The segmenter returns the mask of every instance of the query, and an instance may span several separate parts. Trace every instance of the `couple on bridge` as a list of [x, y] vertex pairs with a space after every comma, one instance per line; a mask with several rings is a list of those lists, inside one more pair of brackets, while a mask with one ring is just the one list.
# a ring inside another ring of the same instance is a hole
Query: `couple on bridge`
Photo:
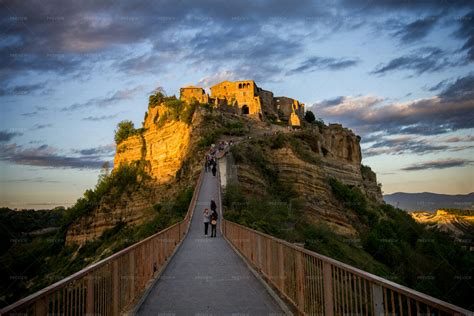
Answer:
[[214, 200], [211, 200], [210, 206], [211, 210], [211, 212], [210, 213], [208, 208], [205, 208], [203, 215], [204, 229], [204, 233], [207, 237], [208, 233], [209, 224], [211, 224], [211, 237], [216, 237], [218, 213], [217, 212], [217, 206]]

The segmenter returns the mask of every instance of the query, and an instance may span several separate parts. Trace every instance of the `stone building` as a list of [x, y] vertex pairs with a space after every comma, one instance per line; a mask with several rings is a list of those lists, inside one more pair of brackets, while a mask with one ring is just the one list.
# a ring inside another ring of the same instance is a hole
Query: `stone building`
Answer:
[[217, 107], [221, 107], [231, 109], [235, 113], [261, 120], [265, 118], [276, 121], [285, 121], [292, 126], [300, 126], [304, 116], [304, 104], [294, 99], [286, 97], [274, 97], [272, 92], [263, 89], [257, 86], [253, 80], [246, 80], [242, 81], [223, 81], [211, 87], [211, 96], [208, 95], [203, 88], [192, 86], [185, 87], [180, 89], [180, 99], [187, 102], [191, 102], [194, 99], [202, 103], [210, 103]]
[[221, 104], [221, 101], [225, 100], [225, 103], [234, 106], [238, 109], [238, 114], [245, 115], [260, 119], [263, 119], [262, 106], [260, 97], [258, 93], [257, 86], [253, 80], [249, 80], [247, 81], [235, 81], [237, 82], [224, 81], [211, 87], [211, 99], [215, 100], [216, 104]]
[[199, 87], [192, 86], [188, 86], [180, 89], [180, 99], [189, 103], [191, 103], [194, 99], [200, 103], [209, 103], [209, 96], [205, 91], [203, 88]]

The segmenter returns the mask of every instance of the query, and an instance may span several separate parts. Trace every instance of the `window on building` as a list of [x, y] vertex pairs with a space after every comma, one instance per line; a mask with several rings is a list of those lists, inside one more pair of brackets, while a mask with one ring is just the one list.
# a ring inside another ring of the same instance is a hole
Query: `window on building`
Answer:
[[242, 114], [246, 115], [249, 114], [249, 107], [247, 105], [243, 105], [242, 110]]

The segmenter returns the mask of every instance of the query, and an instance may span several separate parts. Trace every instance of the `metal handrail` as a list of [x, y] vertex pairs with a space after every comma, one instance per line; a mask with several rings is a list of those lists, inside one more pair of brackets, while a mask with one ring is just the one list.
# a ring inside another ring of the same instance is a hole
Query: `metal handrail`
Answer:
[[10, 305], [0, 309], [0, 315], [9, 315], [15, 313], [23, 313], [27, 315], [66, 314], [81, 315], [90, 314], [115, 315], [127, 309], [141, 294], [145, 289], [146, 285], [156, 274], [183, 239], [189, 230], [190, 223], [199, 193], [203, 177], [203, 170], [201, 170], [188, 210], [183, 220], [116, 253], [69, 276]]

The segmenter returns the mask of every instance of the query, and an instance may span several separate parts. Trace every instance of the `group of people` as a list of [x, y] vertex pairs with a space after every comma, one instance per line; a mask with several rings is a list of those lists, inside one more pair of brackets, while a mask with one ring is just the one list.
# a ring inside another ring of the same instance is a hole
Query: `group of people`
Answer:
[[233, 141], [232, 140], [229, 142], [223, 141], [218, 144], [219, 145], [212, 144], [210, 149], [208, 153], [206, 154], [205, 159], [205, 172], [212, 172], [213, 176], [216, 176], [217, 170], [217, 156], [218, 156], [220, 152], [225, 151], [227, 147], [232, 145]]
[[217, 206], [214, 200], [211, 200], [210, 206], [211, 210], [210, 212], [208, 208], [205, 208], [205, 209], [203, 213], [204, 229], [204, 233], [207, 237], [208, 234], [209, 224], [211, 225], [211, 236], [209, 237], [216, 237], [217, 225], [218, 215], [217, 210]]
[[[219, 153], [226, 150], [228, 146], [234, 145], [232, 139], [230, 142], [222, 141], [218, 145], [212, 144], [210, 149], [205, 158], [205, 172], [212, 172], [213, 176], [216, 176], [217, 170], [217, 157]], [[210, 212], [209, 208], [205, 208], [203, 212], [204, 233], [207, 237], [210, 224], [211, 227], [211, 237], [216, 237], [217, 225], [218, 215], [216, 202], [213, 200], [211, 200], [210, 205]]]
[[217, 160], [214, 154], [211, 153], [213, 152], [211, 152], [206, 155], [205, 168], [205, 172], [208, 173], [206, 172], [212, 171], [213, 176], [216, 176], [217, 168]]

